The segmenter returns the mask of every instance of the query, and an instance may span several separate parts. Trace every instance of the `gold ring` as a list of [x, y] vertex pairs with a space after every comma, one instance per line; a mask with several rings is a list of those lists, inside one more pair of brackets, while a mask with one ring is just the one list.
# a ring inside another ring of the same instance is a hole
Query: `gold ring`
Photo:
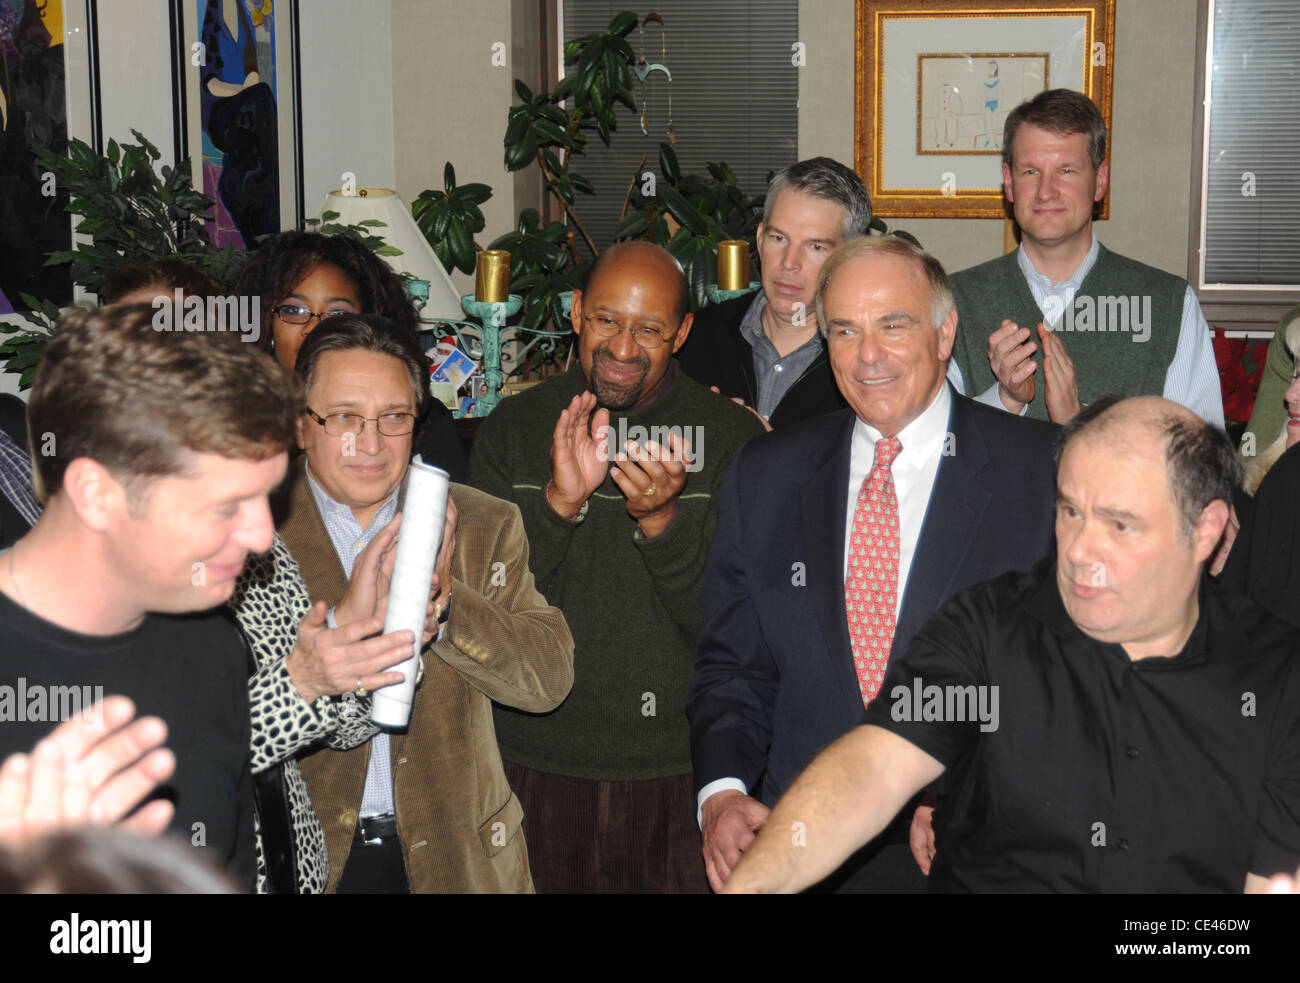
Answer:
[[357, 684], [354, 693], [358, 698], [364, 698], [367, 694], [367, 690], [362, 684], [361, 678], [357, 677]]
[[643, 490], [642, 495], [646, 497], [653, 497], [656, 495], [657, 489], [656, 483], [652, 482], [649, 488], [645, 490]]

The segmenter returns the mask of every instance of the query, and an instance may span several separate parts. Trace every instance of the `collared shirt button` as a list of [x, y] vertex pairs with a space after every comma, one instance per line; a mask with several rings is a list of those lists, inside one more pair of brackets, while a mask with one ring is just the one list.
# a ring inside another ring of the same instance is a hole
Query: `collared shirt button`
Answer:
[[1134, 746], [1129, 746], [1126, 751], [1127, 756], [1131, 759], [1136, 759], [1139, 755], [1139, 750]]
[[783, 372], [784, 367], [782, 363], [778, 363], [773, 366], [773, 370], [778, 373]]

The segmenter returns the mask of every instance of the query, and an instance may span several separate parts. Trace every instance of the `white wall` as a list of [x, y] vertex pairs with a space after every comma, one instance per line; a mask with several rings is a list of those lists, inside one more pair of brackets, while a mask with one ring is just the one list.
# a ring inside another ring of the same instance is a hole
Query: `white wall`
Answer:
[[396, 187], [390, 0], [311, 0], [301, 4], [301, 57], [303, 90], [304, 198], [306, 215], [311, 218], [319, 212], [326, 192], [340, 188], [344, 171], [355, 174], [359, 186]]
[[[474, 238], [481, 248], [511, 229], [515, 223], [514, 178], [505, 168], [503, 142], [508, 108], [514, 100], [513, 77], [525, 74], [513, 61], [512, 0], [479, 0], [469, 5], [460, 0], [392, 0], [392, 43], [394, 58], [392, 102], [394, 116], [403, 123], [395, 132], [397, 188], [408, 204], [424, 189], [442, 190], [444, 165], [451, 160], [459, 183], [483, 182], [493, 188], [493, 197], [481, 206], [487, 227]], [[460, 293], [473, 292], [473, 276], [454, 272], [452, 278]], [[503, 57], [505, 64], [493, 64], [494, 44]]]
[[99, 4], [100, 98], [105, 149], [109, 139], [125, 142], [135, 142], [130, 130], [139, 130], [163, 154], [160, 163], [170, 166], [174, 163], [170, 40], [167, 0], [115, 0]]

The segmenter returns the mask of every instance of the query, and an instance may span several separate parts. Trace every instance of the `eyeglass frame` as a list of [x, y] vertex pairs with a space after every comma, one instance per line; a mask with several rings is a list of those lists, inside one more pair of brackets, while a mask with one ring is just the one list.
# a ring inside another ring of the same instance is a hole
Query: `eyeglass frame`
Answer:
[[[351, 310], [343, 310], [316, 312], [311, 310], [304, 305], [298, 304], [280, 304], [271, 308], [271, 313], [287, 324], [294, 326], [300, 326], [305, 325], [315, 318], [322, 322], [330, 318], [357, 313]], [[291, 321], [280, 312], [287, 308], [306, 312], [307, 316], [303, 321]]]
[[[378, 435], [386, 437], [402, 437], [413, 433], [419, 418], [417, 414], [411, 413], [399, 413], [385, 414], [385, 416], [406, 416], [411, 418], [411, 429], [398, 434], [385, 433], [380, 427], [380, 418], [366, 418], [357, 413], [342, 411], [321, 416], [309, 407], [305, 407], [303, 412], [322, 427], [327, 435], [331, 436], [340, 437], [350, 434], [358, 436], [364, 433], [366, 423], [375, 422]], [[327, 421], [332, 417], [338, 416], [355, 416], [362, 420], [361, 426], [356, 431], [345, 431], [339, 434], [329, 433]]]
[[[635, 329], [627, 327], [619, 320], [604, 314], [592, 314], [584, 310], [581, 315], [582, 319], [593, 332], [599, 337], [607, 339], [615, 338], [624, 331], [628, 331], [636, 345], [643, 350], [650, 351], [656, 350], [664, 345], [670, 344], [679, 329], [675, 329], [672, 334], [666, 337], [661, 333], [646, 325]], [[612, 322], [617, 326], [617, 330], [610, 334], [606, 334], [591, 325], [591, 320], [596, 317], [601, 317]], [[640, 342], [636, 333], [643, 330], [647, 331], [660, 339], [658, 344], [648, 347]]]

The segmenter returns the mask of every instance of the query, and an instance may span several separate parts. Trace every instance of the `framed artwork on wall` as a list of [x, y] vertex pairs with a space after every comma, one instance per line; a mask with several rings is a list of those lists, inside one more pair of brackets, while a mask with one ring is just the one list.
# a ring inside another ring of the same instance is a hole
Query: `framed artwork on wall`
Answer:
[[69, 268], [44, 266], [47, 254], [70, 249], [74, 217], [63, 211], [67, 199], [37, 162], [42, 151], [64, 152], [69, 135], [94, 143], [98, 133], [98, 85], [92, 29], [95, 22], [96, 0], [0, 0], [0, 316], [8, 315], [21, 305], [21, 292], [65, 306], [74, 299]]
[[208, 230], [214, 244], [251, 248], [256, 237], [301, 226], [303, 218], [299, 6], [297, 0], [172, 0], [173, 33], [172, 52], [173, 99], [178, 159], [190, 158], [195, 188], [215, 199], [213, 227]]
[[[855, 165], [871, 196], [874, 212], [885, 217], [1004, 218], [1001, 165], [1003, 125], [1014, 106], [1049, 88], [1070, 88], [1090, 96], [1110, 127], [1115, 0], [1049, 0], [1031, 5], [1015, 0], [856, 0]], [[1109, 196], [1100, 204], [1100, 218], [1107, 217]]]

